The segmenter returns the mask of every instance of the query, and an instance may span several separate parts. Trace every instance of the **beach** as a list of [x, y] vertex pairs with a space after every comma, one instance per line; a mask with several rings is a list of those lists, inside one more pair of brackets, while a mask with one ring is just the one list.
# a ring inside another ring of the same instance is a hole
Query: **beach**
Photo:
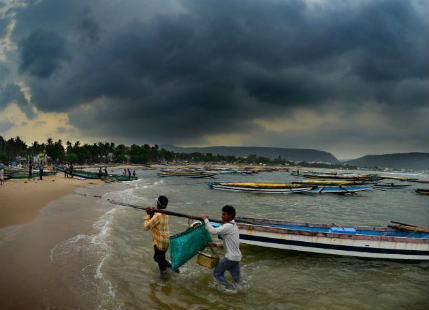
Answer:
[[76, 178], [65, 178], [63, 173], [59, 173], [55, 176], [44, 176], [42, 180], [38, 178], [28, 179], [17, 179], [7, 180], [3, 186], [0, 186], [0, 228], [8, 226], [22, 224], [31, 221], [38, 214], [39, 210], [45, 206], [51, 201], [59, 199], [61, 197], [74, 192], [77, 188], [95, 184], [102, 184], [101, 180], [80, 180]]
[[91, 262], [87, 259], [82, 259], [67, 264], [71, 271], [53, 263], [50, 256], [53, 248], [64, 240], [83, 233], [90, 233], [93, 229], [93, 223], [110, 207], [102, 205], [97, 205], [98, 196], [121, 187], [119, 183], [106, 184], [100, 180], [85, 180], [74, 178], [65, 178], [63, 173], [59, 173], [55, 176], [43, 177], [43, 180], [36, 179], [28, 180], [24, 179], [8, 180], [0, 189], [0, 275], [0, 309], [50, 309], [53, 305], [62, 309], [70, 309], [82, 304], [89, 305], [88, 300], [75, 291], [75, 287], [79, 287], [80, 279], [74, 279], [75, 272]]

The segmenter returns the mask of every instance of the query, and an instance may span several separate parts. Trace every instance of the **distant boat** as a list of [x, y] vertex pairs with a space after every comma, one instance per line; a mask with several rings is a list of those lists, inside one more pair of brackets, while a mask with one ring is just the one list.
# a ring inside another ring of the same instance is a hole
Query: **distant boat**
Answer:
[[245, 183], [223, 182], [209, 182], [208, 185], [210, 189], [229, 191], [236, 192], [260, 193], [269, 194], [282, 194], [297, 193], [302, 192], [309, 191], [313, 188], [310, 186], [306, 186], [297, 184], [277, 183]]
[[411, 186], [411, 184], [406, 184], [388, 183], [377, 183], [379, 184], [374, 184], [375, 187], [379, 188], [396, 189], [405, 188]]
[[338, 186], [313, 186], [311, 190], [303, 192], [303, 194], [324, 194], [328, 193], [343, 194], [350, 194], [358, 192], [367, 191], [371, 190], [374, 188], [370, 185], [360, 185], [352, 186], [344, 185], [340, 185]]
[[180, 177], [199, 178], [205, 178], [212, 177], [216, 174], [211, 173], [197, 172], [174, 171], [173, 171], [162, 171], [158, 173], [158, 176], [163, 177], [169, 177], [173, 176]]
[[236, 219], [240, 234], [240, 242], [244, 244], [281, 249], [326, 254], [372, 258], [407, 260], [429, 260], [429, 229], [410, 225], [398, 225], [391, 227], [355, 226], [328, 224], [319, 224], [304, 222], [261, 219], [243, 217]]
[[420, 181], [416, 178], [400, 177], [398, 176], [380, 176], [381, 179], [390, 179], [402, 181], [409, 181], [413, 182]]
[[415, 190], [417, 194], [424, 195], [429, 195], [429, 189], [417, 189]]

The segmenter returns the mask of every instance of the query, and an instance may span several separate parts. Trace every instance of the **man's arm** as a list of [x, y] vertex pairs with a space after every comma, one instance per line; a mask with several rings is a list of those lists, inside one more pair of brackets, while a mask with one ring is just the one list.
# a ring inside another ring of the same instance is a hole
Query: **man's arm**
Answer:
[[205, 225], [207, 230], [212, 234], [220, 234], [225, 233], [228, 229], [229, 227], [226, 226], [226, 224], [219, 226], [221, 227], [214, 228], [209, 221], [208, 218], [204, 218]]
[[146, 215], [144, 219], [144, 230], [150, 230], [154, 227], [159, 224], [160, 220], [160, 218], [161, 214], [157, 213], [158, 214], [155, 214], [151, 217], [150, 215]]

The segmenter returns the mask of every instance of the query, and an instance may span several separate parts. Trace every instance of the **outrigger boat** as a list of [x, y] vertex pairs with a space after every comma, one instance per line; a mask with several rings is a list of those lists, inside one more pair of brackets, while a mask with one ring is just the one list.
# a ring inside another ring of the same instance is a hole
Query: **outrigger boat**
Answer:
[[261, 219], [245, 217], [235, 218], [239, 228], [241, 243], [258, 246], [281, 249], [316, 253], [385, 259], [420, 260], [429, 260], [429, 229], [396, 222], [389, 227], [359, 226], [347, 226], [332, 224], [320, 224], [304, 222]]
[[245, 183], [223, 182], [209, 182], [208, 185], [210, 189], [223, 190], [227, 191], [240, 192], [260, 193], [273, 194], [281, 194], [296, 193], [308, 191], [312, 190], [312, 186], [307, 186], [299, 184], [272, 183]]
[[409, 181], [414, 182], [419, 180], [416, 178], [401, 177], [397, 176], [380, 176], [380, 178], [385, 179], [390, 179], [402, 181], [402, 182]]
[[304, 174], [305, 179], [306, 178], [313, 179], [336, 179], [350, 181], [377, 181], [381, 179], [382, 178], [377, 175], [361, 175], [345, 174], [341, 175], [321, 174]]

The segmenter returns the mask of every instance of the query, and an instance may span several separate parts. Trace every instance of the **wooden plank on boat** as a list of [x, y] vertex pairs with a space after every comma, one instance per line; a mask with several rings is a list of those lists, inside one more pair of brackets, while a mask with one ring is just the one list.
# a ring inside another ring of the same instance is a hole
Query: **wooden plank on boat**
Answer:
[[411, 231], [420, 232], [424, 232], [429, 233], [429, 228], [418, 226], [413, 225], [399, 222], [395, 221], [392, 221], [390, 222], [394, 224], [388, 226], [394, 228], [398, 229]]

